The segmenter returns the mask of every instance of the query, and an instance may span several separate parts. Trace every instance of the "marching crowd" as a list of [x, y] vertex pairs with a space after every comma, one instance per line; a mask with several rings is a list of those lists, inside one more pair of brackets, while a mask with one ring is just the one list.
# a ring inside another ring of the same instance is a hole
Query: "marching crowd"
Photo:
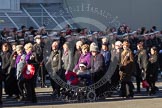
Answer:
[[[0, 67], [0, 102], [2, 105], [2, 88], [4, 87], [5, 92], [8, 96], [8, 98], [13, 97], [19, 101], [28, 101], [33, 103], [37, 102], [35, 90], [37, 78], [41, 83], [41, 87], [46, 87], [45, 80], [46, 80], [45, 76], [49, 73], [51, 85], [53, 90], [53, 96], [60, 95], [60, 90], [61, 86], [54, 80], [57, 75], [64, 81], [70, 85], [77, 85], [81, 81], [85, 79], [86, 81], [86, 86], [96, 83], [104, 76], [109, 68], [110, 64], [114, 61], [116, 61], [115, 71], [108, 74], [111, 78], [111, 82], [107, 82], [103, 85], [95, 90], [96, 96], [98, 96], [102, 93], [108, 90], [109, 85], [114, 86], [118, 86], [120, 81], [121, 85], [119, 96], [123, 97], [132, 98], [134, 95], [134, 86], [132, 82], [132, 77], [133, 75], [136, 79], [137, 88], [136, 92], [140, 94], [141, 87], [140, 85], [142, 81], [142, 86], [146, 88], [146, 92], [150, 95], [154, 95], [158, 89], [155, 84], [158, 79], [158, 70], [162, 68], [161, 58], [162, 52], [161, 32], [157, 30], [156, 26], [154, 26], [148, 31], [144, 26], [136, 31], [131, 31], [128, 25], [122, 24], [118, 29], [114, 28], [107, 28], [105, 32], [100, 31], [96, 32], [89, 32], [87, 28], [81, 29], [71, 30], [69, 25], [66, 26], [65, 30], [51, 34], [46, 31], [45, 27], [41, 27], [40, 29], [36, 30], [32, 27], [28, 29], [24, 26], [21, 27], [21, 30], [5, 28], [1, 33], [1, 44]], [[76, 77], [76, 81], [75, 78], [68, 77], [68, 75], [71, 71]]]

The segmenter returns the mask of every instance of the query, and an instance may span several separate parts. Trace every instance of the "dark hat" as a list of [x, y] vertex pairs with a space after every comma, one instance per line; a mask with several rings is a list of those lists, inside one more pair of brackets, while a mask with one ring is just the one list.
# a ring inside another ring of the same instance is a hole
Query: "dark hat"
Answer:
[[143, 47], [143, 43], [144, 44], [142, 41], [138, 43], [137, 42], [137, 46]]

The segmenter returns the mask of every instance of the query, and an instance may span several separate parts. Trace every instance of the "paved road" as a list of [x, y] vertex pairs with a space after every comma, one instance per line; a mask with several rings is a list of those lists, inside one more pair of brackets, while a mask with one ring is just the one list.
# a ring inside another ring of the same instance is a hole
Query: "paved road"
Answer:
[[31, 104], [22, 102], [18, 102], [14, 99], [7, 99], [5, 95], [3, 95], [3, 106], [0, 106], [1, 107], [7, 107], [20, 108], [18, 107], [27, 108], [25, 107], [30, 108], [112, 108], [110, 107], [115, 108], [162, 108], [162, 82], [158, 82], [157, 85], [159, 88], [159, 90], [156, 95], [152, 96], [148, 96], [145, 91], [145, 89], [142, 89], [142, 93], [140, 94], [135, 94], [135, 97], [132, 99], [124, 99], [117, 96], [119, 95], [115, 94], [111, 96], [113, 97], [106, 98], [105, 100], [98, 100], [95, 102], [79, 102], [81, 103], [70, 101], [72, 102], [70, 102], [66, 100], [55, 100], [51, 95], [52, 90], [51, 87], [47, 88], [42, 88], [38, 87], [36, 88], [38, 103], [34, 104]]

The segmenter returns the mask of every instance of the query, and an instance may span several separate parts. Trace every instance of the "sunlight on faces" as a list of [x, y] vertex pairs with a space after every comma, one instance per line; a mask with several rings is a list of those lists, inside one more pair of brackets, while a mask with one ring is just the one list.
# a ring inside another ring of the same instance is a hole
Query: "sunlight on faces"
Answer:
[[76, 44], [76, 49], [78, 49], [79, 50], [83, 44], [83, 42], [82, 41], [78, 41]]
[[36, 43], [39, 44], [41, 43], [41, 39], [36, 39]]
[[26, 43], [28, 44], [25, 44], [24, 48], [26, 53], [28, 54], [28, 53], [32, 52], [32, 47], [34, 46], [30, 43]]
[[16, 49], [16, 45], [12, 45], [12, 50], [15, 51]]
[[89, 45], [85, 44], [81, 47], [82, 51], [82, 55], [83, 53], [84, 55], [89, 52]]
[[79, 70], [83, 71], [86, 70], [86, 67], [82, 66], [79, 66]]
[[84, 50], [82, 47], [82, 53], [85, 54], [88, 52], [88, 49], [84, 48]]
[[91, 51], [92, 56], [96, 56], [98, 52], [96, 51]]
[[155, 51], [151, 48], [150, 52], [152, 55], [155, 54]]
[[108, 50], [108, 47], [106, 45], [102, 45], [102, 50], [105, 50], [103, 51]]
[[9, 48], [8, 44], [3, 44], [2, 47], [2, 51], [4, 52], [9, 50]]
[[152, 47], [150, 50], [150, 52], [152, 55], [157, 54], [157, 48], [156, 47]]
[[63, 45], [64, 52], [68, 51], [69, 49], [68, 45], [66, 44]]
[[52, 50], [57, 50], [58, 48], [58, 44], [60, 44], [56, 41], [52, 43]]

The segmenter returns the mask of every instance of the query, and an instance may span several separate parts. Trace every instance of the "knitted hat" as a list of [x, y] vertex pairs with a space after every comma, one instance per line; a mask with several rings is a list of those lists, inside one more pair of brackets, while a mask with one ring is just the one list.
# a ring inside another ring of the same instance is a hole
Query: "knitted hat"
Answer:
[[91, 53], [93, 51], [99, 52], [99, 50], [98, 46], [91, 46], [90, 49]]

